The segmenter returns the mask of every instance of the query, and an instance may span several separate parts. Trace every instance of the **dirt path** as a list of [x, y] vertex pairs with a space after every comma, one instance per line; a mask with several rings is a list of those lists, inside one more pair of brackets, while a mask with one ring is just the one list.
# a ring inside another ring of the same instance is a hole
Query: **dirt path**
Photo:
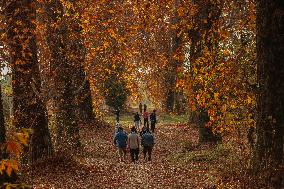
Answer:
[[81, 131], [81, 137], [84, 147], [81, 154], [73, 158], [66, 157], [54, 158], [48, 162], [41, 162], [29, 169], [29, 177], [28, 182], [32, 183], [34, 188], [97, 188], [122, 188], [120, 189], [143, 188], [169, 189], [176, 188], [209, 188], [213, 185], [214, 179], [209, 173], [210, 171], [204, 162], [196, 162], [184, 163], [173, 160], [174, 154], [181, 153], [184, 149], [181, 144], [189, 141], [194, 145], [197, 141], [198, 132], [194, 129], [190, 129], [187, 125], [169, 125], [165, 126], [159, 126], [155, 135], [156, 139], [156, 145], [153, 154], [153, 158], [152, 162], [143, 163], [142, 154], [140, 154], [140, 160], [138, 164], [134, 164], [130, 163], [130, 158], [128, 153], [128, 163], [119, 163], [115, 148], [112, 143], [113, 128], [96, 129], [84, 128]]

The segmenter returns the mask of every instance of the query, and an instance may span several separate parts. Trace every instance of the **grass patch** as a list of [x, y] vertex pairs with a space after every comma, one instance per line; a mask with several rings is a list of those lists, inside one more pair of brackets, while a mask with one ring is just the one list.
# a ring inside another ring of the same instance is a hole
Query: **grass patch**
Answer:
[[187, 124], [189, 119], [187, 114], [184, 115], [165, 114], [162, 114], [159, 116], [158, 114], [158, 123], [163, 125], [180, 124]]
[[182, 153], [176, 154], [170, 157], [170, 159], [171, 161], [188, 163], [189, 162], [193, 161], [194, 162], [213, 162], [219, 160], [220, 158], [224, 158], [228, 157], [231, 151], [231, 148], [223, 144], [220, 144], [218, 145], [212, 149], [199, 151], [186, 152]]
[[[132, 115], [124, 115], [120, 116], [120, 123], [123, 127], [127, 127], [129, 128], [133, 126], [134, 126], [134, 120]], [[116, 122], [115, 115], [111, 116], [108, 116], [104, 117], [104, 120], [109, 124], [113, 126], [115, 126]]]
[[183, 152], [188, 152], [193, 150], [197, 148], [197, 145], [190, 141], [184, 141], [180, 143], [180, 147], [183, 149]]
[[[181, 124], [187, 124], [188, 122], [188, 115], [179, 115], [161, 114], [162, 115], [157, 114], [158, 124], [158, 125], [162, 125]], [[134, 113], [133, 115], [129, 114], [124, 114], [120, 116], [120, 122], [122, 126], [131, 128], [130, 127], [134, 126]], [[108, 116], [104, 117], [104, 120], [111, 125], [115, 125], [116, 121], [115, 119], [115, 115], [110, 115], [112, 116]]]

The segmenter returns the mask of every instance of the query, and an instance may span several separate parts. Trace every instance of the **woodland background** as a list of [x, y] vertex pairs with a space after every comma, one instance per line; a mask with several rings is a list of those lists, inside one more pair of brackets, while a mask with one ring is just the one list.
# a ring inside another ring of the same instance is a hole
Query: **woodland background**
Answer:
[[[207, 188], [283, 188], [283, 151], [284, 119], [282, 115], [284, 99], [284, 66], [283, 62], [284, 58], [284, 3], [279, 0], [240, 0], [236, 1], [224, 0], [97, 0], [0, 0], [1, 20], [0, 60], [2, 68], [1, 85], [0, 124], [1, 164], [0, 162], [1, 183], [8, 187], [20, 187], [21, 183], [30, 184], [29, 175], [40, 163], [42, 167], [55, 166], [64, 162], [76, 162], [83, 153], [85, 147], [92, 146], [88, 138], [92, 133], [100, 143], [107, 138], [111, 138], [112, 118], [114, 111], [119, 108], [128, 121], [139, 102], [146, 103], [151, 109], [156, 108], [165, 121], [161, 127], [161, 143], [165, 142], [179, 130], [185, 133], [182, 143], [171, 147], [180, 148], [182, 152], [174, 151], [168, 154], [159, 149], [160, 156], [166, 158], [159, 163], [164, 166], [168, 161], [167, 156], [175, 156], [171, 165], [190, 164], [202, 156], [203, 167], [217, 163], [219, 167], [213, 169], [219, 172]], [[172, 176], [180, 174], [187, 178], [188, 173], [176, 171]], [[188, 181], [184, 186], [190, 186], [195, 181]], [[157, 170], [159, 174], [170, 170]], [[104, 187], [112, 187], [110, 183], [105, 183]], [[170, 123], [166, 118], [177, 119]], [[94, 154], [105, 153], [94, 150]], [[213, 156], [214, 161], [206, 161]], [[88, 188], [87, 183], [80, 185]], [[65, 157], [74, 157], [67, 161]], [[64, 184], [55, 186], [64, 188]], [[183, 186], [176, 184], [176, 188]], [[19, 183], [14, 185], [6, 183]]]

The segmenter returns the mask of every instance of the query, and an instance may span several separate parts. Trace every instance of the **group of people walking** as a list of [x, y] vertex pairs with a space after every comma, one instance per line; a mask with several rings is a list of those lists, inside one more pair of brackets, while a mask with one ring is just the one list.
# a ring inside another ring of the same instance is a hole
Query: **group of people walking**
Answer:
[[146, 128], [147, 129], [140, 131], [140, 137], [135, 127], [131, 127], [131, 133], [127, 134], [120, 125], [117, 127], [117, 131], [115, 134], [113, 142], [117, 146], [118, 150], [119, 157], [121, 162], [125, 162], [126, 160], [127, 149], [129, 149], [132, 162], [137, 163], [139, 159], [140, 145], [140, 143], [143, 148], [144, 160], [147, 161], [151, 161], [151, 157], [153, 146], [154, 148], [155, 140], [153, 134]]
[[[127, 151], [129, 150], [130, 152], [131, 159], [133, 163], [137, 163], [139, 159], [140, 146], [142, 146], [142, 150], [144, 155], [144, 162], [151, 161], [152, 150], [154, 146], [155, 142], [155, 140], [154, 135], [150, 132], [149, 125], [149, 120], [150, 118], [151, 126], [151, 130], [154, 134], [155, 130], [155, 126], [157, 122], [156, 114], [156, 110], [152, 110], [154, 111], [150, 114], [150, 117], [147, 111], [147, 107], [144, 103], [144, 110], [143, 115], [142, 112], [142, 105], [140, 102], [139, 108], [140, 112], [136, 112], [134, 116], [134, 125], [131, 129], [130, 133], [128, 135], [121, 126], [118, 121], [115, 128], [115, 133], [113, 141], [114, 145], [117, 147], [119, 156], [121, 162], [125, 162], [126, 158]], [[140, 130], [142, 123], [140, 115], [141, 114], [143, 117], [143, 121], [144, 125]]]
[[144, 104], [144, 110], [142, 113], [142, 103], [140, 103], [139, 106], [140, 115], [138, 111], [134, 116], [134, 120], [135, 126], [137, 130], [140, 130], [140, 126], [142, 125], [141, 116], [143, 117], [143, 123], [145, 128], [149, 128], [149, 118], [150, 120], [150, 128], [153, 133], [155, 132], [156, 123], [157, 123], [156, 111], [155, 108], [151, 114], [148, 113], [146, 104]]

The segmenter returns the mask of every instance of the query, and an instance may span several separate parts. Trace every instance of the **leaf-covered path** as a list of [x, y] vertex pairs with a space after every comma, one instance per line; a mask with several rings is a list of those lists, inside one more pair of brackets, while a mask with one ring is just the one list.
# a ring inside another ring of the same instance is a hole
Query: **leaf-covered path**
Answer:
[[190, 161], [184, 162], [176, 160], [174, 156], [185, 151], [184, 147], [186, 143], [196, 144], [198, 139], [198, 131], [186, 125], [159, 125], [155, 135], [156, 139], [156, 145], [153, 154], [153, 158], [152, 162], [144, 163], [142, 153], [140, 153], [140, 159], [138, 164], [134, 164], [130, 163], [130, 158], [128, 153], [128, 162], [124, 163], [119, 163], [115, 148], [112, 144], [113, 128], [107, 127], [96, 129], [90, 129], [90, 125], [81, 129], [81, 138], [83, 142], [83, 149], [81, 153], [74, 158], [67, 157], [53, 158], [49, 161], [38, 163], [31, 168], [27, 170], [29, 177], [27, 181], [35, 188], [104, 188], [158, 188], [211, 188], [216, 179], [211, 175], [215, 175], [214, 171], [209, 170], [209, 166], [203, 161], [198, 162]]

